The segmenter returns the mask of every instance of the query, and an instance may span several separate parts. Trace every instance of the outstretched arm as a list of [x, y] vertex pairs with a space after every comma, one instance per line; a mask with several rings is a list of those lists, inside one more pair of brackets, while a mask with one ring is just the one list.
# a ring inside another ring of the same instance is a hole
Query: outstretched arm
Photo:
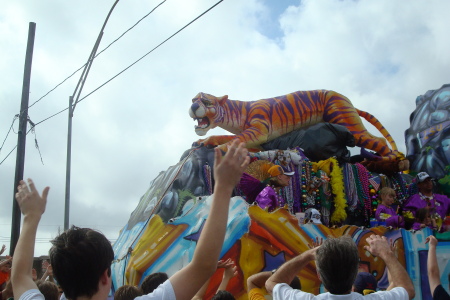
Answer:
[[247, 280], [247, 292], [255, 288], [263, 288], [268, 278], [270, 278], [272, 274], [272, 272], [268, 271], [264, 271], [266, 272], [262, 272], [251, 275]]
[[230, 258], [226, 264], [225, 264], [224, 268], [225, 268], [222, 280], [219, 286], [217, 291], [223, 290], [227, 290], [226, 289], [231, 278], [237, 275], [237, 268], [233, 261]]
[[0, 251], [0, 255], [3, 254], [3, 253], [6, 249], [6, 245], [3, 244], [1, 250]]
[[436, 253], [436, 249], [438, 242], [436, 238], [432, 235], [431, 235], [426, 238], [426, 239], [425, 243], [429, 243], [429, 248], [428, 253], [427, 264], [428, 276], [431, 294], [433, 295], [436, 288], [440, 283], [441, 285], [440, 278], [439, 269], [437, 261]]
[[410, 278], [408, 274], [404, 268], [399, 262], [387, 241], [386, 237], [381, 237], [378, 235], [372, 235], [366, 239], [368, 246], [364, 246], [365, 250], [369, 251], [372, 255], [380, 257], [385, 263], [392, 278], [396, 278], [395, 279], [391, 288], [396, 287], [402, 287], [406, 290], [408, 294], [410, 299], [414, 298], [415, 294], [414, 287]]
[[311, 261], [315, 259], [315, 253], [318, 248], [314, 248], [309, 250], [308, 250], [287, 262], [282, 265], [266, 282], [265, 285], [267, 291], [271, 296], [275, 285], [281, 283], [285, 283], [289, 284], [294, 278], [298, 272], [302, 269]]
[[298, 272], [302, 269], [311, 261], [315, 259], [315, 254], [317, 250], [323, 243], [323, 238], [316, 238], [311, 240], [311, 243], [307, 245], [310, 249], [299, 255], [290, 261], [285, 263], [266, 281], [265, 285], [267, 292], [271, 295], [276, 284], [281, 283], [291, 283], [294, 278]]
[[35, 241], [37, 229], [40, 219], [45, 210], [49, 187], [46, 187], [43, 191], [41, 196], [36, 189], [32, 180], [28, 178], [28, 186], [22, 179], [18, 188], [18, 193], [16, 193], [16, 199], [24, 217], [23, 222], [23, 226], [15, 251], [13, 261], [11, 279], [13, 287], [14, 298], [19, 299], [24, 292], [31, 289], [38, 289], [31, 276]]
[[183, 299], [190, 300], [202, 286], [205, 282], [215, 272], [225, 236], [230, 200], [234, 187], [238, 183], [243, 172], [249, 163], [250, 159], [247, 150], [242, 143], [235, 140], [223, 158], [219, 149], [215, 148], [215, 156], [214, 171], [215, 185], [212, 203], [210, 213], [208, 217], [194, 253], [193, 260], [184, 268], [169, 278], [175, 292], [177, 300]]

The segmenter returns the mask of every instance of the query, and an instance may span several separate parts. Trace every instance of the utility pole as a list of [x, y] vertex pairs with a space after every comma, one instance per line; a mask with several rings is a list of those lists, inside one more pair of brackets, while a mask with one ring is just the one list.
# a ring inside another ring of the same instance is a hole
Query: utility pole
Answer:
[[27, 46], [23, 80], [21, 103], [19, 120], [18, 141], [17, 145], [16, 164], [14, 185], [13, 202], [12, 219], [10, 249], [10, 256], [13, 256], [20, 233], [21, 211], [15, 199], [15, 195], [19, 184], [19, 181], [23, 179], [24, 172], [25, 152], [27, 128], [28, 112], [29, 97], [31, 73], [32, 61], [35, 35], [36, 23], [30, 21], [29, 28]]
[[75, 89], [72, 96], [70, 96], [69, 101], [68, 128], [67, 154], [66, 173], [65, 203], [64, 226], [64, 230], [69, 230], [70, 204], [70, 187], [71, 165], [71, 155], [72, 133], [72, 125], [73, 113], [76, 106], [79, 101], [80, 95], [88, 75], [94, 59], [96, 56], [97, 51], [104, 32], [104, 29], [113, 11], [119, 0], [116, 0], [110, 10], [106, 18], [92, 50]]
[[68, 127], [67, 150], [66, 173], [66, 178], [65, 199], [65, 203], [64, 224], [64, 230], [68, 230], [69, 228], [70, 203], [70, 186], [71, 164], [71, 153], [72, 131], [73, 108], [73, 96], [69, 96], [69, 104], [68, 123]]

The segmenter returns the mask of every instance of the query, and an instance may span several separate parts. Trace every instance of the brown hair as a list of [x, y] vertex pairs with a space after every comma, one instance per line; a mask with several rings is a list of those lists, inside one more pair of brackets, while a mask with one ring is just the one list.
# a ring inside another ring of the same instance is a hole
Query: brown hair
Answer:
[[45, 300], [58, 300], [60, 296], [58, 288], [54, 282], [48, 281], [38, 280], [37, 279], [36, 284], [39, 290], [44, 296]]
[[137, 297], [138, 297], [144, 294], [143, 293], [141, 289], [131, 285], [124, 285], [119, 288], [116, 291], [114, 295], [114, 300], [133, 300]]

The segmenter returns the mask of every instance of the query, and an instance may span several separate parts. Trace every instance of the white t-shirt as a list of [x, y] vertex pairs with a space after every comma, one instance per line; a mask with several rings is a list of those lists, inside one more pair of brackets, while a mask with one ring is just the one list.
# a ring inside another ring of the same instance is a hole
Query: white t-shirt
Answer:
[[409, 296], [407, 292], [404, 288], [400, 287], [396, 287], [389, 291], [382, 291], [373, 293], [365, 296], [358, 293], [352, 292], [350, 294], [342, 295], [334, 295], [329, 293], [325, 293], [317, 295], [312, 294], [304, 292], [300, 290], [293, 289], [288, 285], [284, 283], [275, 285], [273, 292], [273, 300], [280, 300], [284, 299], [289, 300], [316, 300], [320, 299], [349, 300], [355, 300], [359, 299], [364, 300], [409, 300]]
[[[167, 280], [156, 288], [152, 293], [135, 298], [135, 300], [148, 300], [157, 299], [172, 300], [176, 300], [174, 289], [169, 280]], [[37, 289], [32, 289], [27, 291], [21, 296], [19, 300], [45, 300], [44, 295]]]
[[157, 299], [172, 300], [176, 300], [175, 293], [172, 285], [170, 282], [170, 280], [166, 280], [166, 281], [157, 287], [152, 293], [135, 298], [135, 300], [148, 300]]
[[23, 293], [19, 299], [20, 300], [45, 300], [45, 298], [43, 294], [37, 289], [30, 289], [32, 290], [28, 290], [24, 293]]

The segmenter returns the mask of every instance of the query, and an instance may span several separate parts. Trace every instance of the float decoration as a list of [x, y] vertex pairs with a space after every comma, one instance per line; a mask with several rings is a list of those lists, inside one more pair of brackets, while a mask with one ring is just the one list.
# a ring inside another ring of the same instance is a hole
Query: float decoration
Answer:
[[[426, 252], [425, 237], [432, 233], [428, 228], [417, 232], [379, 227], [367, 228], [377, 206], [376, 193], [381, 187], [389, 186], [394, 188], [400, 201], [405, 200], [413, 189], [410, 176], [394, 172], [389, 176], [369, 171], [363, 164], [339, 163], [336, 158], [331, 157], [315, 162], [297, 145], [291, 144], [287, 150], [271, 149], [266, 151], [250, 153], [251, 160], [256, 166], [260, 160], [288, 167], [294, 171], [289, 186], [283, 189], [281, 195], [286, 202], [285, 206], [269, 211], [249, 203], [246, 181], [264, 183], [254, 172], [243, 177], [242, 184], [236, 188], [230, 205], [226, 236], [221, 254], [222, 259], [232, 258], [236, 263], [239, 274], [230, 281], [230, 291], [239, 299], [246, 299], [246, 278], [255, 273], [273, 269], [307, 249], [307, 245], [311, 238], [350, 235], [357, 243], [363, 268], [374, 275], [379, 281], [379, 287], [387, 287], [387, 276], [385, 267], [381, 261], [367, 254], [363, 248], [366, 237], [373, 233], [392, 238], [398, 245], [400, 262], [405, 266], [415, 285], [417, 299], [426, 298], [428, 282], [420, 276], [426, 272]], [[158, 175], [150, 184], [113, 247], [115, 256], [112, 268], [113, 287], [117, 288], [124, 284], [139, 285], [145, 276], [154, 272], [165, 272], [171, 275], [189, 263], [192, 258], [196, 244], [209, 213], [214, 185], [213, 171], [214, 161], [214, 150], [207, 147], [197, 147], [185, 151], [178, 163]], [[277, 143], [276, 138], [295, 130], [287, 126], [287, 119], [274, 121], [273, 114], [270, 119], [273, 124], [264, 123], [276, 134], [270, 137], [257, 135], [254, 142], [246, 130], [253, 129], [254, 120], [248, 119], [248, 129], [238, 129], [234, 127], [246, 111], [246, 104], [200, 93], [195, 99], [191, 113], [199, 122], [198, 132], [204, 133], [211, 128], [229, 123], [229, 128], [236, 136], [207, 138], [203, 145], [218, 145], [222, 148], [232, 139], [241, 136], [249, 138], [247, 146], [255, 151], [268, 141]], [[355, 138], [356, 144], [378, 152], [384, 158], [393, 161], [402, 158], [384, 127], [381, 131], [387, 137], [393, 149], [389, 148], [384, 140], [368, 134], [363, 138]], [[311, 264], [299, 274], [304, 291], [319, 293], [320, 285], [314, 268]], [[265, 101], [291, 100], [309, 95], [340, 101], [348, 101], [345, 97], [330, 91], [299, 92]], [[320, 211], [323, 225], [309, 224], [300, 224], [295, 215], [314, 208]], [[210, 297], [220, 284], [221, 274], [216, 273], [211, 280], [205, 297]], [[439, 243], [438, 256], [450, 251], [450, 243]], [[225, 116], [225, 106], [229, 108], [234, 105], [240, 110], [229, 116]], [[352, 115], [367, 114], [352, 108]], [[374, 141], [381, 141], [382, 146], [371, 147]], [[450, 265], [447, 260], [443, 274], [450, 270]], [[323, 116], [329, 122], [333, 115], [329, 109], [330, 114]], [[445, 277], [440, 279], [444, 285], [449, 283]], [[258, 184], [254, 191], [264, 187]], [[354, 226], [357, 220], [361, 226]], [[275, 112], [281, 111], [277, 105]]]
[[[357, 146], [375, 151], [381, 156], [371, 156], [375, 159], [394, 160], [404, 160], [404, 155], [398, 151], [395, 142], [389, 133], [373, 115], [355, 108], [347, 97], [333, 91], [321, 90], [312, 91], [300, 91], [277, 97], [251, 101], [229, 100], [228, 96], [218, 97], [204, 93], [199, 93], [193, 98], [189, 113], [190, 117], [199, 122], [195, 129], [196, 133], [201, 136], [205, 135], [209, 130], [218, 126], [234, 134], [234, 135], [211, 136], [197, 141], [194, 145], [217, 146], [224, 152], [233, 139], [237, 139], [245, 143], [247, 148], [255, 152], [263, 149], [261, 145], [296, 130], [309, 127], [321, 123], [329, 123], [338, 124], [346, 127], [354, 137]], [[361, 121], [361, 116], [381, 132], [384, 138], [377, 137], [369, 133]], [[386, 139], [391, 146], [392, 150], [388, 146]]]
[[[450, 166], [450, 84], [445, 84], [440, 89], [427, 91], [424, 95], [418, 96], [416, 100], [416, 109], [410, 114], [410, 128], [405, 131], [405, 136], [407, 152], [407, 157], [411, 164], [411, 170], [418, 172], [424, 171], [434, 178], [440, 179], [449, 174], [447, 167]], [[448, 183], [448, 179], [441, 182], [446, 185], [445, 189], [449, 192]]]

